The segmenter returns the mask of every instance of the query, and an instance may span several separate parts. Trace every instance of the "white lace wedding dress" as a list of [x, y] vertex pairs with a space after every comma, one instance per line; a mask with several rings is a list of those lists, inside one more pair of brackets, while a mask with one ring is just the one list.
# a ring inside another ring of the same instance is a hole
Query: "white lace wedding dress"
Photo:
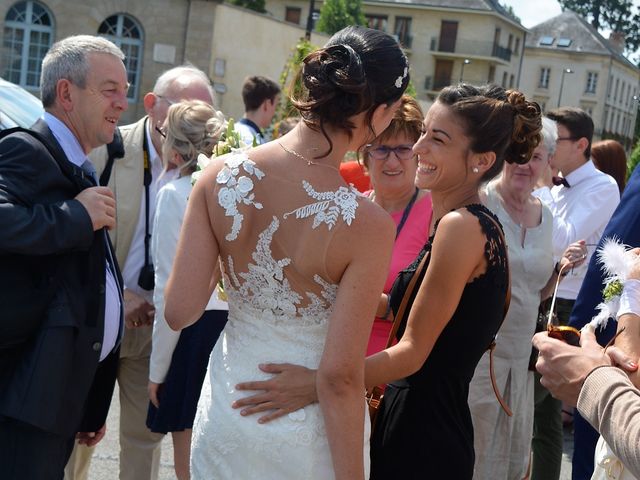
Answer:
[[[359, 200], [356, 190], [342, 186], [332, 191], [317, 190], [306, 180], [287, 178], [287, 173], [275, 169], [264, 172], [243, 153], [228, 158], [217, 177], [216, 193], [225, 230], [226, 242], [221, 242], [220, 249], [225, 268], [224, 283], [229, 299], [229, 320], [213, 351], [201, 395], [193, 431], [191, 468], [193, 480], [216, 479], [285, 479], [326, 480], [335, 478], [322, 413], [317, 403], [264, 425], [256, 423], [258, 416], [243, 417], [230, 406], [234, 400], [247, 395], [234, 390], [238, 382], [269, 377], [259, 371], [258, 364], [266, 362], [287, 362], [317, 368], [323, 351], [328, 322], [338, 287], [328, 280], [324, 260], [334, 233], [340, 228], [348, 228], [355, 216]], [[362, 415], [366, 422], [363, 454], [368, 478], [369, 448], [369, 431], [368, 416]], [[255, 249], [237, 248], [246, 243], [255, 245]]]

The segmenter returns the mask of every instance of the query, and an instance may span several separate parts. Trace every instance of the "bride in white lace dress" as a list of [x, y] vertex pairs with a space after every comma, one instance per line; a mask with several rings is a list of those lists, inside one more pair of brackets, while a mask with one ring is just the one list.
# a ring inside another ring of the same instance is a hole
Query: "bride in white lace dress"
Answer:
[[[348, 150], [359, 150], [388, 126], [409, 80], [407, 60], [396, 41], [384, 32], [350, 26], [334, 35], [325, 47], [306, 57], [301, 75], [306, 90], [294, 102], [303, 120], [293, 131], [274, 142], [215, 161], [199, 179], [190, 198], [173, 271], [166, 292], [165, 318], [174, 329], [184, 328], [199, 318], [219, 277], [216, 266], [220, 257], [229, 303], [229, 320], [212, 354], [194, 425], [191, 466], [193, 479], [368, 479], [368, 417], [365, 413], [363, 366], [367, 340], [387, 271], [395, 228], [387, 214], [343, 182], [337, 167]], [[231, 403], [240, 396], [234, 385], [260, 374], [255, 365], [264, 361], [295, 363], [318, 369], [317, 386], [319, 402], [263, 426], [232, 411]]]

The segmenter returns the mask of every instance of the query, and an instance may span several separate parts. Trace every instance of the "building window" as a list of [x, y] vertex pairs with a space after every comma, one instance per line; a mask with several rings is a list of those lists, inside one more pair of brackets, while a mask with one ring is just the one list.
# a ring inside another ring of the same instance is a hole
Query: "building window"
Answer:
[[565, 48], [570, 46], [572, 42], [572, 40], [567, 38], [559, 38], [556, 45], [559, 47], [565, 47]]
[[513, 88], [515, 83], [515, 78], [514, 74], [511, 74], [510, 77], [509, 84], [509, 88]]
[[396, 17], [395, 20], [394, 34], [395, 34], [400, 44], [406, 48], [411, 48], [412, 39], [411, 32], [411, 17]]
[[549, 46], [553, 45], [555, 38], [552, 36], [544, 36], [540, 38], [539, 45], [544, 46]]
[[550, 68], [548, 67], [542, 67], [540, 71], [540, 76], [539, 83], [538, 87], [547, 89], [549, 87], [550, 73]]
[[614, 91], [614, 102], [616, 102], [618, 97], [619, 82], [619, 78], [616, 78], [615, 86]]
[[285, 16], [285, 21], [288, 22], [300, 25], [301, 15], [301, 8], [297, 7], [286, 7]]
[[503, 88], [507, 88], [507, 84], [508, 74], [505, 70], [505, 72], [503, 72], [502, 84], [501, 84]]
[[387, 25], [387, 16], [379, 15], [366, 15], [367, 25], [369, 28], [378, 29], [376, 30], [386, 31]]
[[5, 68], [2, 77], [21, 86], [34, 89], [39, 87], [42, 60], [50, 47], [54, 36], [54, 29], [53, 16], [42, 4], [32, 1], [23, 1], [15, 4], [11, 7], [5, 17], [5, 24], [3, 38], [3, 49], [7, 55]]
[[495, 77], [496, 69], [494, 65], [490, 65], [489, 70], [488, 79], [488, 83], [490, 83], [490, 84], [495, 82]]
[[509, 34], [508, 39], [508, 43], [507, 48], [510, 50], [512, 50], [513, 44], [513, 38], [514, 40], [513, 34]]
[[130, 86], [127, 96], [130, 101], [135, 101], [138, 95], [141, 72], [141, 67], [143, 51], [143, 37], [142, 30], [138, 22], [132, 17], [126, 14], [117, 14], [109, 17], [101, 23], [98, 29], [98, 34], [108, 39], [117, 45], [124, 53], [126, 57], [124, 61], [128, 75], [128, 79]]
[[516, 55], [520, 54], [519, 53], [520, 45], [520, 38], [518, 37], [516, 37], [515, 42], [515, 44], [513, 52]]
[[596, 72], [588, 72], [587, 75], [587, 79], [585, 92], [588, 93], [596, 93], [597, 84], [598, 78], [598, 73]]

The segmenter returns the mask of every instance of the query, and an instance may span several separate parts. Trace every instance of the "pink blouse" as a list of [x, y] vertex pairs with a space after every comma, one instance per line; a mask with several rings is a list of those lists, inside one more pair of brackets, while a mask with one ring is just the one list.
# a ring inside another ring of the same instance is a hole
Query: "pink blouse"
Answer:
[[[432, 205], [430, 193], [427, 193], [414, 204], [400, 233], [395, 241], [393, 249], [389, 273], [384, 288], [384, 293], [389, 293], [399, 272], [411, 264], [427, 241], [432, 214]], [[386, 345], [392, 324], [391, 322], [380, 318], [376, 318], [373, 327], [367, 351], [367, 356], [384, 349]], [[400, 224], [404, 210], [391, 213], [396, 225]], [[364, 195], [371, 196], [371, 190]]]

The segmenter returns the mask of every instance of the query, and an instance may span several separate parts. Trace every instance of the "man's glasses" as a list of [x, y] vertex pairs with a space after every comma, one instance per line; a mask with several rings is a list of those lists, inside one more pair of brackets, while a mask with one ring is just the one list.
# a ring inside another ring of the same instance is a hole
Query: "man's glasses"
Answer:
[[161, 127], [155, 126], [155, 130], [165, 139], [167, 138], [167, 134], [165, 132]]
[[175, 104], [179, 102], [177, 102], [173, 100], [171, 100], [166, 97], [162, 95], [156, 94], [156, 97], [164, 101], [170, 106]]
[[392, 152], [394, 153], [399, 160], [408, 160], [414, 157], [413, 148], [413, 144], [405, 144], [394, 147], [384, 145], [375, 146], [371, 145], [367, 145], [367, 152], [370, 157], [375, 160], [386, 160]]

